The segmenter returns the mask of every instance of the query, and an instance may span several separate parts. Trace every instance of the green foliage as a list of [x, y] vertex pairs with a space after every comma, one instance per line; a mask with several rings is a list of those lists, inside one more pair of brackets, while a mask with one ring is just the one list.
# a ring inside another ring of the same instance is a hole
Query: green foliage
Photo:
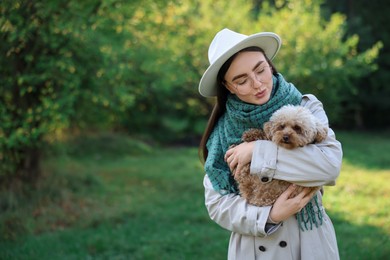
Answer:
[[[123, 67], [113, 68], [120, 54], [111, 56], [112, 46], [108, 44], [108, 38], [101, 35], [113, 36], [111, 19], [103, 17], [109, 7], [113, 16], [120, 7], [116, 2], [84, 1], [65, 1], [59, 0], [48, 3], [44, 1], [1, 1], [0, 6], [1, 15], [0, 22], [2, 45], [1, 44], [0, 73], [2, 79], [0, 91], [0, 114], [1, 118], [0, 139], [0, 177], [12, 175], [31, 180], [39, 176], [39, 163], [42, 149], [47, 141], [51, 141], [63, 136], [66, 129], [73, 128], [108, 128], [116, 119], [116, 114], [125, 110], [133, 101], [133, 94], [129, 94], [120, 78], [128, 68]], [[111, 87], [116, 80], [118, 84], [115, 88]]]
[[3, 79], [1, 83], [0, 106], [1, 123], [0, 134], [0, 176], [11, 174], [16, 174], [24, 178], [33, 178], [38, 174], [37, 163], [40, 157], [40, 150], [45, 136], [54, 134], [70, 125], [70, 117], [75, 114], [75, 105], [80, 99], [82, 92], [88, 92], [98, 86], [90, 83], [90, 77], [97, 71], [93, 64], [99, 62], [95, 49], [89, 49], [87, 22], [79, 18], [88, 18], [94, 11], [94, 3], [90, 2], [83, 4], [65, 1], [52, 1], [48, 4], [44, 1], [2, 1], [0, 5], [1, 14], [0, 23], [2, 44], [1, 45], [0, 74]]
[[[205, 123], [209, 108], [205, 102], [197, 93], [197, 87], [199, 76], [207, 65], [205, 54], [207, 50], [207, 43], [211, 36], [210, 34], [211, 28], [207, 30], [203, 25], [209, 22], [199, 21], [198, 17], [203, 15], [207, 18], [202, 12], [212, 7], [214, 11], [224, 7], [228, 7], [230, 3], [223, 3], [212, 5], [212, 1], [204, 1], [195, 5], [190, 1], [183, 1], [179, 3], [170, 1], [163, 4], [148, 2], [135, 10], [134, 15], [124, 23], [122, 33], [130, 33], [135, 36], [134, 43], [134, 49], [138, 49], [132, 55], [132, 69], [129, 73], [134, 73], [131, 92], [134, 93], [134, 106], [129, 108], [122, 116], [123, 124], [131, 132], [141, 132], [150, 134], [154, 138], [165, 142], [201, 134]], [[207, 31], [209, 38], [204, 35]], [[222, 21], [218, 22], [222, 25]]]
[[[370, 49], [374, 42], [381, 41], [383, 45], [377, 58], [378, 70], [369, 74], [365, 77], [355, 80], [355, 84], [358, 91], [352, 96], [346, 97], [349, 103], [355, 104], [349, 107], [349, 113], [354, 115], [354, 124], [360, 128], [367, 128], [376, 129], [382, 127], [390, 126], [390, 118], [382, 116], [390, 113], [390, 89], [387, 84], [390, 80], [389, 66], [390, 68], [390, 33], [387, 26], [390, 21], [390, 17], [388, 14], [390, 11], [390, 7], [385, 0], [379, 0], [368, 3], [363, 0], [357, 0], [349, 2], [343, 1], [327, 0], [325, 10], [332, 12], [340, 12], [346, 15], [348, 24], [347, 33], [349, 35], [358, 34], [360, 39], [358, 46], [358, 51]], [[351, 124], [351, 120], [346, 116], [345, 125]]]
[[332, 124], [341, 124], [347, 115], [343, 114], [347, 106], [359, 106], [358, 102], [352, 99], [358, 94], [358, 88], [355, 80], [362, 77], [377, 69], [375, 60], [382, 45], [379, 42], [364, 52], [358, 53], [357, 48], [359, 40], [357, 35], [346, 37], [345, 17], [337, 13], [330, 16], [329, 20], [324, 20], [321, 15], [320, 5], [323, 1], [313, 0], [303, 1], [285, 1], [285, 6], [277, 10], [264, 4], [258, 19], [258, 25], [255, 30], [273, 31], [281, 35], [283, 43], [281, 50], [275, 60], [276, 67], [286, 78], [292, 82], [304, 93], [311, 93], [317, 96], [323, 103]]
[[142, 42], [138, 54], [133, 57], [138, 65], [137, 78], [144, 78], [134, 86], [134, 106], [128, 109], [123, 118], [122, 124], [135, 133], [141, 131], [151, 134], [155, 138], [167, 141], [201, 134], [212, 100], [202, 100], [197, 92], [197, 86], [201, 75], [208, 65], [207, 54], [208, 45], [216, 32], [224, 27], [249, 34], [259, 31], [275, 31], [283, 37], [283, 46], [275, 61], [277, 68], [304, 93], [312, 93], [318, 96], [323, 103], [333, 125], [342, 125], [345, 119], [350, 117], [350, 111], [361, 105], [360, 100], [354, 98], [359, 92], [356, 80], [376, 70], [375, 60], [382, 45], [378, 43], [360, 54], [357, 50], [359, 40], [357, 35], [346, 37], [345, 17], [339, 14], [332, 15], [329, 20], [322, 19], [320, 7], [323, 1], [277, 1], [275, 7], [265, 3], [258, 8], [258, 16], [253, 16], [253, 5], [247, 1], [194, 1], [168, 2], [162, 5], [149, 2], [135, 11], [133, 17], [126, 22], [133, 26], [124, 26], [124, 30], [133, 31], [138, 43]]
[[[376, 69], [375, 60], [381, 45], [377, 43], [360, 54], [357, 48], [358, 36], [345, 36], [345, 17], [335, 13], [327, 21], [321, 17], [320, 8], [321, 1], [314, 0], [288, 1], [275, 1], [275, 6], [254, 4], [249, 1], [176, 0], [164, 1], [123, 1], [109, 0], [67, 1], [59, 0], [47, 1], [8, 0], [0, 2], [0, 34], [1, 40], [0, 73], [2, 80], [0, 87], [0, 176], [15, 175], [33, 178], [39, 174], [39, 163], [42, 149], [50, 142], [64, 137], [80, 130], [119, 130], [167, 142], [200, 137], [214, 99], [206, 100], [197, 93], [198, 83], [202, 73], [208, 67], [207, 53], [209, 43], [217, 31], [225, 27], [248, 34], [260, 31], [275, 31], [281, 35], [284, 43], [275, 63], [278, 69], [303, 92], [315, 93], [323, 102], [333, 124], [345, 121], [351, 111], [358, 111], [362, 106], [362, 100], [353, 98], [362, 94], [360, 89], [354, 84], [360, 78]], [[346, 110], [347, 116], [340, 112]]]

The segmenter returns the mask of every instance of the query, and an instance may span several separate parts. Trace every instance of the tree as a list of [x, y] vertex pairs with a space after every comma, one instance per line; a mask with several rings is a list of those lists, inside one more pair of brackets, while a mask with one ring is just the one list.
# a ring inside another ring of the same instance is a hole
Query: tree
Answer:
[[[330, 13], [339, 12], [345, 14], [348, 25], [346, 32], [347, 35], [351, 35], [358, 34], [360, 39], [357, 50], [360, 52], [370, 49], [375, 42], [380, 41], [384, 44], [377, 57], [378, 70], [369, 73], [365, 76], [355, 80], [357, 90], [353, 96], [346, 97], [345, 104], [353, 104], [350, 108], [349, 112], [355, 115], [355, 125], [360, 128], [385, 128], [390, 126], [390, 118], [382, 116], [390, 113], [390, 88], [388, 84], [390, 77], [389, 69], [390, 65], [390, 34], [387, 26], [390, 21], [390, 17], [388, 14], [390, 11], [390, 6], [387, 1], [382, 0], [378, 1], [371, 1], [368, 5], [366, 1], [357, 0], [355, 1], [340, 1], [328, 0], [324, 3], [326, 10], [330, 10]], [[346, 120], [346, 124], [351, 123]]]
[[241, 1], [235, 2], [217, 1], [167, 1], [159, 3], [148, 1], [137, 7], [133, 16], [128, 18], [123, 25], [123, 33], [134, 35], [129, 51], [134, 51], [131, 60], [132, 68], [127, 72], [133, 75], [131, 87], [134, 94], [134, 106], [128, 108], [123, 114], [123, 123], [131, 133], [146, 133], [162, 141], [172, 141], [195, 136], [199, 136], [202, 132], [209, 112], [210, 104], [197, 93], [197, 86], [203, 69], [207, 67], [207, 50], [209, 41], [215, 33], [215, 28], [222, 28], [226, 26], [240, 28], [236, 26], [244, 23], [248, 20], [241, 18], [246, 16], [251, 6]]
[[0, 91], [0, 115], [1, 119], [0, 138], [0, 177], [12, 175], [28, 180], [34, 180], [39, 176], [40, 170], [39, 166], [44, 139], [50, 134], [54, 134], [70, 125], [69, 120], [71, 116], [75, 114], [75, 103], [80, 99], [82, 90], [90, 88], [90, 75], [96, 74], [99, 69], [93, 66], [100, 62], [95, 48], [89, 48], [91, 43], [87, 36], [87, 29], [90, 25], [87, 18], [95, 13], [99, 6], [99, 1], [85, 2], [81, 5], [76, 1], [33, 1], [22, 0], [18, 1], [1, 1], [0, 6], [0, 35], [1, 41], [0, 74], [2, 79]]

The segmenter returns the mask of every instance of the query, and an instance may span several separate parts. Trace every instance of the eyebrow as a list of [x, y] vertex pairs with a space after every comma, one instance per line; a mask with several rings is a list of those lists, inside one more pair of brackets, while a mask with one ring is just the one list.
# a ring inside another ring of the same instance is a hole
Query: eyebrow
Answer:
[[[233, 81], [237, 80], [237, 79], [248, 75], [245, 73], [242, 74], [240, 74], [233, 77], [232, 80]], [[252, 71], [254, 71], [265, 61], [260, 61], [253, 67]]]

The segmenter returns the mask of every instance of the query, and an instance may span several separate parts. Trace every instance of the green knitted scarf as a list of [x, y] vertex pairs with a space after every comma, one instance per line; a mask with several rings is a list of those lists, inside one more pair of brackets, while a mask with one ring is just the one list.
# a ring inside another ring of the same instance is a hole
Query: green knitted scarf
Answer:
[[[273, 76], [273, 88], [270, 100], [266, 103], [262, 105], [257, 105], [246, 103], [242, 101], [234, 95], [229, 95], [226, 104], [226, 112], [221, 116], [210, 135], [207, 143], [208, 155], [205, 164], [205, 170], [212, 184], [214, 189], [224, 195], [230, 193], [234, 193], [238, 194], [238, 189], [237, 184], [234, 179], [227, 164], [224, 160], [224, 156], [230, 145], [242, 143], [241, 139], [243, 132], [251, 128], [263, 128], [263, 124], [268, 121], [272, 114], [286, 104], [299, 105], [302, 99], [302, 94], [297, 90], [293, 84], [286, 81], [280, 73], [275, 76]], [[316, 218], [311, 216], [317, 212], [312, 208], [307, 208], [306, 212], [311, 214], [306, 214], [302, 211], [296, 215], [301, 227], [302, 222], [307, 225], [306, 221], [311, 224], [317, 223]], [[313, 203], [308, 203], [308, 207], [310, 205]], [[322, 211], [318, 210], [317, 214]], [[314, 203], [318, 203], [316, 200]]]

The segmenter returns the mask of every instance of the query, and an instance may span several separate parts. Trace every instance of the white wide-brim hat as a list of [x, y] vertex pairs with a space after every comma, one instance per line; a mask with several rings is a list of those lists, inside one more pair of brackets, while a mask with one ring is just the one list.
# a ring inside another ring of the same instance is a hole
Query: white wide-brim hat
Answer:
[[199, 93], [205, 97], [212, 97], [217, 95], [217, 75], [221, 67], [232, 55], [245, 48], [254, 46], [259, 47], [264, 50], [265, 54], [270, 61], [275, 57], [281, 46], [281, 39], [277, 34], [270, 32], [262, 32], [247, 36], [248, 35], [241, 34], [225, 28], [217, 33], [210, 45], [208, 52], [208, 56], [210, 65], [204, 73], [199, 84]]

